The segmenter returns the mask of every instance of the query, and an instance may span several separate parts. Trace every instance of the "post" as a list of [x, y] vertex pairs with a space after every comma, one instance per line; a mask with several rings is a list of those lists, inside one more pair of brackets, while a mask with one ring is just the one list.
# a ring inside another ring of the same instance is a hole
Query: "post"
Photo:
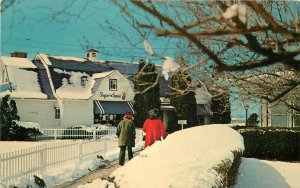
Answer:
[[247, 112], [248, 114], [249, 105], [246, 104], [244, 107], [246, 112], [246, 116], [245, 125], [247, 125], [247, 120], [248, 116]]
[[104, 150], [105, 148], [105, 153], [104, 157], [106, 157], [108, 148], [108, 144], [107, 139], [109, 138], [105, 138], [105, 144], [104, 142], [105, 146]]
[[247, 116], [248, 109], [246, 109], [246, 122], [245, 120], [247, 126], [247, 122], [248, 114]]
[[187, 124], [187, 120], [178, 120], [178, 124], [182, 124], [181, 125], [183, 131], [183, 125], [186, 124]]
[[38, 154], [40, 154], [39, 159], [40, 157], [40, 170], [41, 174], [44, 174], [46, 169], [46, 165], [44, 164], [46, 164], [45, 155], [46, 146], [44, 145], [42, 145], [38, 148], [40, 149], [40, 153]]
[[243, 103], [246, 113], [245, 127], [247, 125], [247, 121], [248, 115], [247, 114], [249, 107], [249, 93], [244, 93], [243, 96]]
[[93, 140], [96, 140], [96, 127], [94, 127], [93, 130]]
[[300, 160], [300, 133], [298, 133], [297, 136], [297, 160]]
[[83, 161], [82, 160], [83, 155], [82, 154], [82, 145], [83, 141], [81, 140], [79, 143], [79, 150], [78, 148], [79, 154], [79, 162]]
[[54, 130], [54, 139], [57, 140], [57, 131], [59, 130], [55, 129]]

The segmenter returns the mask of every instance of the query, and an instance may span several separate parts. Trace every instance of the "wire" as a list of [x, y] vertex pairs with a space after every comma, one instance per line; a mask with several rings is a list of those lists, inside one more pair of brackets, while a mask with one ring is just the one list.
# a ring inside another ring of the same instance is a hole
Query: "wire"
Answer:
[[[42, 44], [49, 45], [66, 46], [80, 47], [82, 48], [84, 46], [77, 44], [79, 45], [73, 44], [59, 43], [55, 43], [51, 42], [41, 41], [33, 40], [29, 38], [24, 39], [10, 38], [8, 39], [11, 40], [23, 42], [28, 42]], [[142, 47], [128, 47], [110, 46], [96, 46], [96, 48], [109, 49], [129, 49], [146, 50]], [[151, 47], [154, 49], [162, 49], [164, 50], [166, 49], [175, 50], [179, 48], [169, 47]]]

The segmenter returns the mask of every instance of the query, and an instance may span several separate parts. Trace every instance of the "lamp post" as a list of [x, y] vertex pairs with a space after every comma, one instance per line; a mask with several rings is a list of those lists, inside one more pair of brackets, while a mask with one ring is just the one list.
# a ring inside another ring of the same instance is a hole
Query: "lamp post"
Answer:
[[249, 105], [247, 103], [244, 107], [246, 112], [246, 118], [245, 125], [247, 125], [247, 119], [248, 117], [247, 112], [248, 114]]

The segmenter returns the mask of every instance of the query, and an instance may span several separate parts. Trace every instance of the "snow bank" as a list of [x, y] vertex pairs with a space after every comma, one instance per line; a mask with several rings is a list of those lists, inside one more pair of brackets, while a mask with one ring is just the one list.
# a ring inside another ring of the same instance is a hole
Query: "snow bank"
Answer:
[[243, 158], [243, 161], [240, 167], [239, 176], [237, 183], [234, 187], [236, 188], [255, 187], [261, 187], [284, 188], [299, 188], [300, 186], [299, 175], [300, 177], [300, 163], [291, 163], [276, 161], [271, 161], [261, 160], [250, 158]]
[[[106, 165], [106, 161], [113, 161], [117, 159], [119, 154], [118, 139], [116, 135], [108, 135], [102, 138], [107, 140], [106, 146], [107, 150], [103, 156], [104, 160], [98, 158], [96, 153], [86, 156], [81, 160], [78, 159], [78, 162], [74, 163], [72, 162], [68, 165], [59, 165], [52, 169], [45, 172], [41, 174], [36, 174], [39, 178], [43, 179], [48, 187], [52, 187], [66, 182], [73, 181], [81, 177], [90, 173], [96, 169], [100, 166]], [[33, 148], [37, 146], [41, 146], [45, 144], [56, 142], [64, 142], [67, 140], [55, 140], [51, 141], [32, 142], [10, 141], [0, 141], [0, 154], [11, 152], [16, 152], [17, 150]], [[95, 140], [97, 141], [89, 140], [73, 140], [75, 144], [75, 142], [86, 142], [90, 144], [85, 145], [83, 152], [90, 153], [100, 148], [103, 140]], [[26, 188], [27, 186], [35, 188], [38, 185], [35, 185], [33, 177], [29, 179], [24, 177], [14, 179], [14, 185], [20, 188]], [[136, 147], [132, 148], [134, 152], [138, 151], [142, 149], [144, 144], [142, 140], [142, 134], [140, 129], [137, 129]], [[0, 188], [8, 188], [9, 186], [4, 184], [0, 173]]]
[[[222, 178], [214, 169], [225, 160], [229, 160], [232, 162], [234, 158], [232, 151], [244, 150], [243, 139], [241, 135], [230, 127], [223, 125], [207, 125], [187, 129], [171, 134], [163, 142], [158, 142], [142, 151], [139, 156], [135, 157], [128, 163], [111, 174], [115, 179], [116, 184], [122, 188], [130, 187], [131, 188], [150, 188], [157, 187], [161, 188], [178, 187], [220, 187]], [[94, 185], [90, 184], [89, 187], [93, 187]]]
[[33, 122], [19, 121], [15, 121], [18, 125], [26, 128], [35, 128], [39, 130], [41, 130], [41, 125], [39, 123]]

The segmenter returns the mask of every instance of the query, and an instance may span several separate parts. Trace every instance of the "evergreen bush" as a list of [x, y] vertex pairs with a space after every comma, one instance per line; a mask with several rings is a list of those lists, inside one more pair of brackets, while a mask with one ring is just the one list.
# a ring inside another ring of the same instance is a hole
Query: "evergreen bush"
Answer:
[[20, 126], [15, 122], [21, 119], [20, 118], [18, 114], [17, 107], [15, 101], [11, 99], [9, 95], [7, 95], [2, 98], [0, 105], [0, 140], [9, 141], [18, 141], [31, 140], [35, 140], [35, 139], [37, 135], [41, 135], [40, 131], [34, 128], [27, 128]]
[[242, 128], [235, 128], [243, 136], [245, 148], [244, 157], [263, 159], [271, 160], [292, 161], [300, 160], [299, 152], [298, 151], [300, 148], [300, 128], [279, 128], [275, 127], [253, 128]]
[[174, 88], [171, 95], [170, 102], [171, 100], [171, 105], [175, 107], [175, 110], [177, 119], [186, 120], [187, 120], [187, 127], [190, 127], [198, 125], [197, 112], [197, 105], [195, 95], [194, 88], [191, 88], [191, 79], [188, 74], [189, 73], [185, 72], [177, 71], [172, 78], [172, 88]]
[[[218, 97], [212, 98], [211, 109], [213, 113], [213, 115], [211, 118], [211, 122], [217, 124], [226, 124], [231, 123], [231, 108], [228, 94], [223, 94]], [[213, 95], [218, 93], [212, 93]]]
[[158, 74], [155, 65], [152, 63], [148, 63], [144, 60], [140, 60], [139, 65], [138, 71], [135, 76], [133, 83], [134, 83], [134, 88], [136, 93], [134, 99], [134, 108], [136, 113], [135, 116], [134, 120], [136, 128], [137, 127], [143, 127], [143, 122], [147, 119], [148, 115], [148, 111], [154, 108], [160, 109], [160, 96], [159, 91]]
[[246, 125], [246, 126], [253, 127], [258, 126], [259, 120], [258, 119], [258, 115], [256, 113], [252, 113], [247, 120]]

